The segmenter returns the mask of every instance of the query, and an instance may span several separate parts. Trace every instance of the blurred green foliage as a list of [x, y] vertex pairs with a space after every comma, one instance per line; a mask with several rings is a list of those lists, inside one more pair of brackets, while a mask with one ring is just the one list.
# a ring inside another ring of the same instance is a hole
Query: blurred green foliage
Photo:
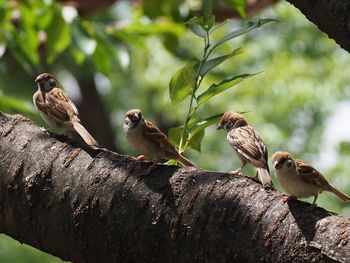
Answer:
[[[193, 57], [201, 57], [202, 41], [187, 30], [185, 23], [192, 15], [191, 4], [197, 1], [149, 0], [134, 6], [128, 1], [120, 1], [106, 10], [84, 17], [79, 16], [75, 9], [62, 6], [51, 0], [37, 0], [15, 1], [0, 0], [0, 110], [9, 113], [21, 113], [42, 124], [32, 105], [31, 98], [36, 89], [33, 81], [37, 73], [44, 71], [55, 73], [73, 99], [76, 92], [71, 85], [73, 77], [93, 74], [98, 91], [104, 102], [115, 131], [115, 139], [126, 154], [135, 154], [124, 138], [122, 128], [124, 113], [131, 108], [141, 108], [146, 118], [166, 129], [181, 125], [187, 113], [188, 99], [177, 105], [171, 105], [167, 86], [174, 73]], [[227, 77], [248, 73], [263, 72], [225, 91], [223, 96], [215, 96], [197, 111], [198, 120], [227, 110], [244, 111], [249, 123], [257, 129], [267, 145], [270, 157], [275, 150], [288, 150], [321, 170], [332, 184], [349, 194], [350, 184], [350, 157], [349, 152], [350, 130], [346, 118], [335, 119], [340, 113], [346, 111], [345, 116], [349, 116], [350, 109], [339, 105], [349, 105], [350, 89], [350, 58], [348, 53], [340, 48], [293, 7], [282, 1], [258, 14], [253, 18], [272, 17], [281, 21], [223, 44], [217, 51], [219, 56], [224, 56], [241, 47], [241, 54], [214, 68], [203, 82], [198, 92], [204, 92], [214, 83], [218, 83]], [[209, 127], [201, 145], [201, 153], [190, 150], [187, 155], [202, 168], [224, 171], [235, 170], [239, 164], [226, 141], [226, 134]], [[1, 235], [0, 240], [0, 262], [56, 262], [46, 255]], [[317, 203], [326, 209], [350, 216], [350, 210], [347, 204], [341, 202], [331, 194], [323, 193]], [[213, 37], [214, 41], [247, 22], [232, 19], [221, 26]], [[234, 6], [243, 15], [245, 0], [225, 0], [225, 5]], [[254, 176], [254, 170], [248, 166], [243, 173]], [[348, 131], [349, 136], [338, 135], [340, 131]], [[75, 102], [79, 105], [79, 96]]]
[[17, 241], [3, 234], [0, 234], [0, 261], [4, 263], [38, 263], [42, 262], [49, 263], [61, 263], [65, 262], [58, 258], [46, 253], [42, 252], [27, 245], [21, 244]]

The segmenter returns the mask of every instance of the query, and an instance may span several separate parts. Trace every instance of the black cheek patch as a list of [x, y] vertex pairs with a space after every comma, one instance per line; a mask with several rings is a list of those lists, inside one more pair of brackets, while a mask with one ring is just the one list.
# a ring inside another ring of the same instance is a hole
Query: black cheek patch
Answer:
[[139, 120], [139, 118], [137, 116], [133, 115], [132, 115], [128, 118], [133, 122], [138, 122]]

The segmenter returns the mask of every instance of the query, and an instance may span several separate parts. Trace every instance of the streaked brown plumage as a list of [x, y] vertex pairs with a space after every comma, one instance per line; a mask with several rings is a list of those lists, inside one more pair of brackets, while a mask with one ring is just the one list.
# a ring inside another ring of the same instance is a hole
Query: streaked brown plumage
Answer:
[[[168, 160], [173, 159], [178, 161], [185, 166], [195, 166], [190, 161], [180, 154], [178, 152], [168, 139], [166, 135], [159, 130], [155, 125], [148, 121], [143, 118], [142, 113], [139, 109], [133, 109], [128, 111], [125, 115], [124, 126], [124, 133], [128, 141], [140, 154], [144, 155], [146, 159], [155, 161], [157, 163], [164, 159]], [[149, 169], [148, 173], [152, 170], [155, 166], [154, 166]]]
[[338, 196], [341, 200], [346, 201], [350, 200], [349, 196], [330, 185], [324, 176], [312, 166], [306, 163], [301, 160], [296, 160], [287, 152], [279, 151], [274, 153], [272, 157], [272, 162], [274, 167], [276, 171], [276, 177], [279, 182], [283, 188], [287, 193], [293, 197], [298, 198], [304, 198], [314, 196], [313, 205], [314, 207], [319, 193], [323, 191], [328, 191], [333, 193]]
[[269, 173], [268, 161], [268, 157], [267, 150], [263, 141], [260, 136], [254, 128], [248, 125], [246, 120], [244, 116], [238, 113], [234, 112], [226, 112], [222, 117], [219, 125], [217, 129], [225, 129], [227, 132], [228, 130], [227, 139], [229, 143], [241, 161], [243, 165], [235, 171], [235, 173], [240, 172], [243, 167], [249, 162], [257, 168], [257, 174], [261, 182], [264, 187], [268, 186], [272, 186], [272, 182]]
[[81, 124], [78, 111], [75, 106], [69, 98], [66, 92], [58, 87], [58, 83], [54, 76], [48, 73], [43, 73], [38, 76], [35, 81], [38, 86], [38, 91], [34, 94], [33, 98], [33, 102], [36, 108], [41, 116], [47, 124], [55, 128], [63, 128], [67, 130], [76, 132], [82, 137], [85, 142], [91, 146], [97, 147], [98, 143]]

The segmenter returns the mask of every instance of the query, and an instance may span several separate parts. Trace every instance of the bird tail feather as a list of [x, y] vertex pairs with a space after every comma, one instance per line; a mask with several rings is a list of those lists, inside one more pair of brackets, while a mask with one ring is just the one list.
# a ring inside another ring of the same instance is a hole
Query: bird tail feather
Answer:
[[271, 180], [270, 175], [268, 170], [264, 168], [257, 168], [257, 171], [258, 177], [264, 188], [265, 187], [269, 187], [273, 186], [273, 184]]
[[180, 154], [177, 159], [177, 160], [185, 166], [195, 166], [193, 163], [186, 158]]
[[346, 194], [335, 188], [331, 186], [332, 187], [328, 190], [338, 196], [342, 201], [349, 201], [350, 199], [350, 197]]
[[98, 143], [97, 142], [85, 128], [78, 122], [73, 122], [73, 126], [74, 130], [78, 133], [87, 144], [94, 147], [98, 147]]

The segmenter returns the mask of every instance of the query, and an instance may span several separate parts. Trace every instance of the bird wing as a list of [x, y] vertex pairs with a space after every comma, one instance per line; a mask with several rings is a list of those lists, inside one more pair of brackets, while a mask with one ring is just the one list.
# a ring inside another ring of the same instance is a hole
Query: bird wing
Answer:
[[232, 130], [229, 132], [227, 138], [230, 145], [240, 154], [251, 163], [255, 166], [259, 168], [264, 168], [268, 170], [268, 166], [267, 162], [268, 160], [267, 151], [265, 145], [263, 141], [259, 135], [255, 130], [255, 129], [250, 126], [244, 126]]
[[329, 189], [330, 186], [328, 182], [322, 174], [310, 165], [300, 160], [296, 160], [296, 169], [298, 173], [304, 181], [310, 184], [316, 185], [324, 189]]
[[48, 112], [49, 108], [46, 101], [46, 96], [44, 97], [43, 93], [40, 91], [38, 91], [34, 94], [33, 99], [34, 103], [38, 110], [48, 115]]
[[79, 122], [79, 115], [78, 111], [76, 107], [69, 98], [65, 91], [61, 89], [57, 88], [53, 88], [50, 92], [46, 94], [46, 100], [48, 101], [49, 111], [50, 115], [55, 118], [62, 121], [69, 121], [78, 120]]
[[146, 120], [145, 119], [144, 132], [148, 139], [155, 143], [159, 145], [159, 147], [170, 154], [177, 156], [178, 156], [178, 153], [176, 149], [173, 145], [169, 140], [166, 135], [159, 130], [155, 125], [150, 122]]

